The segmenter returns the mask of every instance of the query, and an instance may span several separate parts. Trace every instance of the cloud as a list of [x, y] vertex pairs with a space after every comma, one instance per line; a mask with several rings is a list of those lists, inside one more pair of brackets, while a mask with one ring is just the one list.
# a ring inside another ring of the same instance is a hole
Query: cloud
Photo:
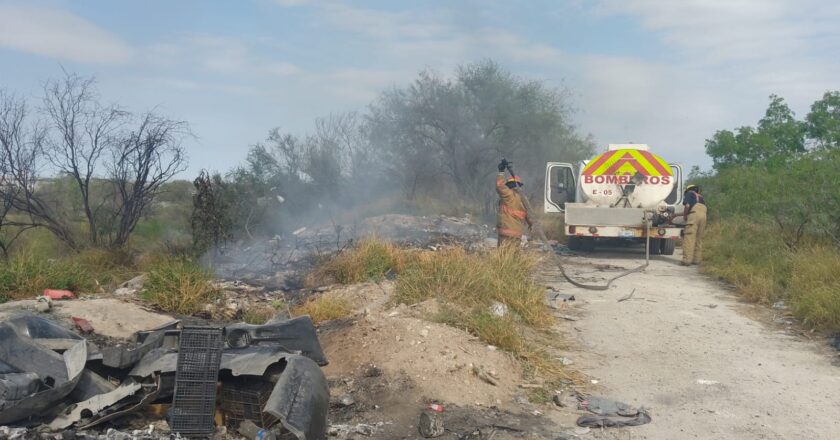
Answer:
[[158, 67], [175, 68], [181, 66], [189, 66], [196, 67], [205, 72], [224, 75], [234, 75], [238, 77], [267, 76], [280, 76], [287, 77], [301, 74], [303, 69], [292, 63], [285, 61], [279, 61], [263, 55], [254, 44], [240, 38], [208, 34], [194, 34], [169, 42], [152, 45], [147, 49], [148, 59]]
[[121, 64], [129, 62], [132, 57], [132, 49], [118, 37], [88, 21], [67, 11], [51, 9], [5, 5], [0, 5], [0, 46], [28, 53], [64, 60], [83, 63], [106, 64]]

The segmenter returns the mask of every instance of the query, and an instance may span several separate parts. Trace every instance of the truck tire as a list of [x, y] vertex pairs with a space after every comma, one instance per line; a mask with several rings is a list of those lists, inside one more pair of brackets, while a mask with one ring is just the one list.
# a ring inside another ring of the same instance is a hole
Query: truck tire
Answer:
[[661, 246], [660, 250], [662, 255], [673, 255], [675, 251], [676, 243], [676, 239], [661, 239]]
[[648, 247], [650, 256], [651, 255], [659, 255], [663, 240], [658, 238], [651, 238], [650, 237]]
[[581, 250], [585, 251], [586, 252], [593, 252], [595, 249], [595, 238], [593, 237], [581, 237], [582, 239], [582, 245]]
[[568, 238], [567, 246], [570, 250], [575, 251], [576, 251], [581, 249], [583, 244], [582, 237], [574, 236]]

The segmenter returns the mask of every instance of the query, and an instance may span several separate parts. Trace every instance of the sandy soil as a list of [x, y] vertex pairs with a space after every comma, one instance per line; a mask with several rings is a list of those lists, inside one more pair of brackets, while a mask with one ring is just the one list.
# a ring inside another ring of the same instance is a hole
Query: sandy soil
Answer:
[[[649, 409], [653, 422], [645, 426], [593, 432], [595, 438], [694, 439], [840, 439], [840, 370], [838, 354], [822, 337], [810, 340], [795, 328], [774, 322], [767, 308], [744, 304], [723, 285], [700, 274], [697, 267], [678, 266], [679, 249], [674, 257], [658, 257], [643, 274], [633, 274], [619, 280], [607, 291], [581, 290], [561, 281], [554, 285], [559, 291], [575, 294], [577, 301], [569, 313], [580, 316], [578, 321], [563, 321], [559, 324], [577, 341], [577, 348], [568, 353], [575, 366], [599, 382], [594, 393]], [[583, 279], [596, 280], [616, 273], [596, 269], [605, 265], [631, 268], [644, 260], [639, 249], [616, 250], [568, 258], [567, 271]], [[559, 279], [550, 272], [542, 275], [547, 279]], [[618, 302], [635, 290], [633, 298]]]

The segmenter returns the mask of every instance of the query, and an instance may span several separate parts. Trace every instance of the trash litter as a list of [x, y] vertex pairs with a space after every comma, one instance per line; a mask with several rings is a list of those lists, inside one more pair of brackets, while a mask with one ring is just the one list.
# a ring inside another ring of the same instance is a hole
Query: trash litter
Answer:
[[70, 299], [74, 299], [75, 297], [71, 291], [67, 290], [45, 289], [42, 295], [53, 300]]
[[247, 439], [264, 440], [274, 440], [277, 438], [272, 431], [258, 426], [250, 420], [246, 420], [239, 424], [238, 432]]
[[93, 333], [94, 329], [88, 320], [78, 317], [71, 317], [71, 319], [74, 323], [77, 329], [83, 333]]
[[[19, 315], [0, 322], [0, 426], [0, 438], [34, 429], [42, 432], [89, 429], [107, 422], [123, 422], [125, 416], [147, 408], [146, 417], [164, 417], [163, 408], [176, 401], [167, 414], [173, 433], [187, 434], [188, 428], [201, 426], [205, 434], [216, 433], [215, 414], [232, 429], [248, 419], [280, 438], [304, 440], [322, 439], [326, 434], [329, 393], [325, 376], [319, 366], [327, 363], [317, 339], [314, 326], [308, 318], [285, 321], [275, 320], [263, 326], [236, 324], [202, 335], [202, 341], [191, 339], [189, 327], [180, 330], [178, 320], [149, 331], [138, 332], [135, 344], [99, 348], [76, 333], [38, 315]], [[146, 429], [129, 434], [109, 428], [107, 438], [168, 438], [168, 434], [148, 434]], [[231, 341], [228, 337], [234, 329], [241, 333]], [[191, 391], [187, 401], [181, 397], [185, 391]], [[217, 388], [221, 390], [218, 402], [214, 394]], [[179, 356], [191, 361], [179, 364]]]
[[576, 424], [582, 427], [597, 428], [614, 427], [637, 426], [650, 423], [652, 419], [644, 408], [637, 409], [624, 403], [596, 396], [591, 396], [580, 400], [579, 405], [579, 409], [584, 409], [596, 415], [593, 416], [584, 415], [578, 418]]
[[427, 409], [435, 412], [440, 413], [444, 412], [444, 405], [438, 404], [429, 404], [427, 408]]
[[704, 385], [714, 385], [719, 383], [718, 381], [712, 380], [701, 379], [697, 379], [697, 384]]
[[216, 389], [220, 365], [223, 340], [221, 328], [184, 327], [181, 333], [176, 370], [174, 395], [170, 423], [173, 432], [188, 435], [196, 435], [209, 434], [215, 430], [214, 419], [216, 396]]

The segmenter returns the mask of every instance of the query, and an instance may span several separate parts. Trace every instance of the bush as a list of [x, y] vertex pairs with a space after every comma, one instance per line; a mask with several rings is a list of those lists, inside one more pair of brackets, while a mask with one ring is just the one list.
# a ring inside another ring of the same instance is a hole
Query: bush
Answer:
[[395, 301], [413, 304], [432, 298], [438, 298], [448, 303], [470, 308], [477, 307], [486, 309], [495, 301], [506, 304], [526, 323], [539, 327], [550, 326], [552, 319], [544, 304], [543, 290], [530, 277], [537, 260], [520, 249], [509, 247], [478, 254], [469, 254], [459, 247], [420, 254], [404, 268], [397, 281]]
[[713, 223], [708, 226], [704, 238], [704, 252], [703, 271], [733, 284], [741, 295], [752, 301], [768, 304], [784, 297], [791, 274], [793, 253], [787, 246], [772, 227], [753, 223], [747, 220], [733, 220], [725, 223]]
[[191, 314], [199, 311], [202, 305], [214, 300], [218, 293], [212, 282], [212, 274], [193, 261], [181, 258], [166, 258], [158, 261], [152, 265], [148, 272], [148, 276], [141, 297], [165, 311], [182, 314]]
[[840, 253], [834, 248], [822, 245], [815, 245], [804, 250], [800, 251], [793, 257], [792, 274], [790, 281], [790, 304], [796, 316], [809, 326], [832, 331], [840, 331], [840, 270]]
[[348, 301], [340, 298], [322, 296], [310, 300], [292, 310], [292, 316], [309, 315], [315, 324], [322, 322], [342, 318], [349, 315], [352, 311], [351, 307]]
[[344, 284], [352, 284], [372, 280], [383, 279], [388, 272], [398, 272], [403, 268], [407, 257], [407, 253], [391, 243], [372, 238], [361, 241], [354, 247], [337, 254], [307, 277], [306, 284], [310, 286], [326, 284], [332, 281]]
[[81, 263], [70, 259], [63, 259], [53, 260], [32, 255], [28, 253], [20, 253], [0, 262], [0, 302], [15, 299], [33, 298], [41, 294], [44, 289], [66, 289], [77, 293], [85, 290], [92, 289], [96, 284], [94, 279]]
[[[408, 263], [398, 278], [395, 293], [395, 301], [411, 305], [434, 297], [442, 302], [444, 307], [437, 320], [456, 327], [464, 328], [488, 343], [514, 353], [522, 353], [524, 346], [523, 337], [518, 325], [519, 321], [538, 328], [548, 328], [553, 321], [544, 304], [543, 290], [530, 276], [537, 261], [534, 257], [516, 248], [504, 248], [480, 254], [469, 254], [459, 247], [436, 252], [424, 252]], [[499, 317], [489, 311], [494, 301], [508, 305], [509, 313], [505, 316]]]

